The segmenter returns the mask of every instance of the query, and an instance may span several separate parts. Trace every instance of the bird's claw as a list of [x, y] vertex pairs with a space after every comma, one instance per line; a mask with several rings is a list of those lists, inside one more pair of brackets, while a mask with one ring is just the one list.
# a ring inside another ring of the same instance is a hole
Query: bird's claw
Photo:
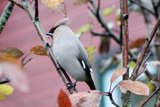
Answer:
[[51, 47], [48, 42], [47, 44], [46, 42], [45, 47], [45, 49], [47, 49]]
[[67, 89], [70, 90], [76, 91], [76, 85], [77, 81], [73, 82], [75, 83], [67, 83]]

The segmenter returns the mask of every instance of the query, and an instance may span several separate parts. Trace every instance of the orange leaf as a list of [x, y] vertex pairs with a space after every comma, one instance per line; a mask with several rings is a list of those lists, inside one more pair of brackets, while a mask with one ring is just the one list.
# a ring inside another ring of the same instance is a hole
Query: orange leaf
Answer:
[[46, 56], [48, 55], [46, 49], [42, 46], [36, 46], [32, 48], [31, 47], [30, 52], [33, 54]]
[[71, 104], [71, 102], [68, 95], [61, 89], [59, 93], [58, 97], [57, 101], [58, 99], [58, 107], [72, 107]]
[[24, 55], [24, 53], [20, 50], [16, 48], [12, 47], [9, 47], [1, 51], [0, 52], [0, 53], [7, 54], [9, 56], [13, 57], [17, 59]]
[[127, 93], [125, 92], [129, 91], [138, 95], [142, 95], [147, 96], [149, 95], [149, 89], [147, 85], [143, 83], [138, 81], [125, 80], [119, 83], [120, 90], [124, 93]]
[[145, 43], [146, 39], [147, 38], [142, 37], [144, 38], [139, 38], [130, 43], [129, 46], [130, 49], [142, 47], [141, 46]]
[[19, 64], [18, 60], [14, 57], [13, 57], [8, 54], [4, 53], [0, 53], [0, 62], [7, 62], [19, 65]]
[[124, 74], [125, 74], [125, 73], [127, 69], [125, 68], [119, 67], [121, 68], [116, 69], [116, 70], [112, 75], [111, 79], [111, 83], [113, 83], [116, 79]]

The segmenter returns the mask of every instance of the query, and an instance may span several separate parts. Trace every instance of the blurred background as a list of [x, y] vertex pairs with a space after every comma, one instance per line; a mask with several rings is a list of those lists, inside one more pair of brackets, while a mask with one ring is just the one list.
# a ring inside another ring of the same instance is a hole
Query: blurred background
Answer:
[[[67, 17], [71, 18], [70, 28], [78, 35], [80, 35], [80, 39], [86, 48], [95, 73], [96, 75], [96, 84], [99, 90], [104, 91], [109, 91], [110, 79], [111, 75], [118, 63], [112, 63], [112, 59], [108, 60], [108, 59], [113, 57], [120, 49], [118, 44], [111, 38], [109, 42], [104, 43], [102, 42], [109, 39], [99, 36], [95, 36], [89, 32], [90, 30], [98, 32], [104, 32], [104, 30], [100, 24], [88, 9], [89, 4], [76, 4], [71, 0], [65, 0], [67, 11]], [[0, 107], [54, 107], [56, 103], [58, 94], [60, 89], [67, 90], [63, 83], [50, 59], [46, 56], [33, 55], [28, 56], [33, 59], [25, 65], [23, 69], [26, 75], [29, 80], [30, 90], [28, 93], [23, 93], [19, 91], [15, 88], [13, 94], [6, 96], [6, 98], [0, 101]], [[31, 48], [35, 46], [42, 45], [42, 43], [31, 21], [25, 11], [16, 6], [15, 6], [11, 15], [5, 27], [0, 36], [0, 50], [4, 50], [8, 47], [15, 47], [23, 51], [26, 56], [29, 53]], [[129, 41], [130, 43], [138, 38], [143, 38], [147, 37], [150, 31], [149, 29], [153, 27], [146, 24], [143, 15], [138, 11], [137, 6], [132, 5], [134, 6], [130, 6], [129, 21]], [[107, 21], [107, 24], [110, 29], [117, 34], [121, 34], [120, 33], [118, 18], [119, 0], [101, 0], [101, 11], [105, 20]], [[47, 31], [59, 20], [65, 17], [59, 12], [46, 6], [39, 0], [39, 9], [40, 21], [45, 30]], [[83, 82], [78, 82], [77, 87], [78, 91], [88, 91], [89, 87]], [[7, 3], [7, 0], [0, 0], [0, 14], [2, 14], [3, 10]], [[115, 100], [118, 102], [120, 98], [117, 94], [120, 91], [115, 91]], [[151, 16], [151, 26], [155, 21], [154, 16]], [[111, 103], [107, 97], [104, 102]], [[92, 23], [92, 27], [87, 25]], [[101, 63], [103, 62], [107, 65], [105, 66]], [[102, 105], [104, 107], [108, 106], [106, 104]], [[120, 36], [116, 37], [120, 39]], [[106, 48], [103, 47], [105, 44]], [[116, 59], [121, 58], [120, 56]]]

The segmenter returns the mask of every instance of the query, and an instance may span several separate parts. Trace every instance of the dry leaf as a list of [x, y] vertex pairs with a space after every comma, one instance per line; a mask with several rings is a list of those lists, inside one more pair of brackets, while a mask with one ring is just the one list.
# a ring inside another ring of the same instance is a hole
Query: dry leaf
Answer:
[[9, 47], [1, 51], [0, 52], [0, 53], [7, 54], [9, 56], [11, 56], [17, 59], [24, 55], [24, 53], [20, 50], [16, 48], [12, 47]]
[[143, 83], [138, 81], [125, 80], [119, 83], [120, 90], [124, 93], [127, 93], [125, 92], [129, 91], [138, 95], [142, 95], [147, 96], [149, 95], [149, 89], [147, 85]]
[[27, 92], [29, 89], [28, 81], [26, 76], [22, 70], [20, 66], [14, 63], [8, 62], [0, 62], [0, 70], [2, 74], [10, 80], [12, 85], [18, 89], [23, 92]]
[[5, 53], [0, 53], [0, 62], [9, 62], [14, 64], [18, 64], [19, 63], [17, 59], [16, 58], [9, 55]]
[[36, 47], [32, 47], [30, 50], [31, 53], [33, 54], [47, 56], [48, 55], [46, 49], [42, 46], [34, 46]]
[[144, 42], [145, 44], [146, 38], [142, 37], [144, 38], [139, 38], [130, 43], [129, 46], [130, 49], [142, 47], [140, 46], [143, 46]]
[[117, 69], [116, 70], [112, 75], [111, 79], [111, 83], [113, 83], [116, 79], [124, 74], [125, 74], [125, 73], [127, 69], [125, 68], [120, 67]]
[[99, 92], [96, 90], [92, 91], [88, 92], [90, 93], [86, 92], [83, 92], [75, 93], [71, 95], [70, 94], [70, 99], [72, 103], [72, 106], [75, 107], [99, 107], [100, 105], [101, 96]]
[[58, 96], [57, 100], [58, 104], [58, 107], [72, 107], [71, 104], [71, 102], [68, 95], [61, 89]]
[[73, 1], [75, 5], [85, 4], [90, 0], [73, 0]]

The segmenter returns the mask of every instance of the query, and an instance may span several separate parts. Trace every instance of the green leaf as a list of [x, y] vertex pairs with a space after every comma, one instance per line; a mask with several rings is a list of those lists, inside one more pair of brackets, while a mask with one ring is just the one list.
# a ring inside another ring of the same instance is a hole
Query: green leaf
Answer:
[[133, 69], [135, 68], [136, 64], [136, 62], [134, 61], [129, 61], [129, 67]]
[[75, 32], [77, 36], [78, 35], [81, 35], [82, 33], [86, 33], [90, 31], [92, 29], [92, 25], [88, 23], [82, 26]]
[[103, 10], [102, 14], [104, 15], [102, 16], [108, 16], [112, 14], [115, 8], [115, 6], [114, 6], [107, 8]]

